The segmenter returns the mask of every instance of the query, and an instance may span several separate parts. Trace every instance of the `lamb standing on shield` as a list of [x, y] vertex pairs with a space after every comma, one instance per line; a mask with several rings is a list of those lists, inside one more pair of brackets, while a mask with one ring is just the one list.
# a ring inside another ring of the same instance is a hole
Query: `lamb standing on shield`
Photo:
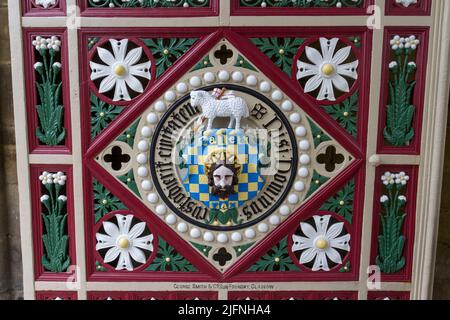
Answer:
[[240, 129], [240, 125], [241, 119], [249, 117], [249, 109], [245, 100], [230, 93], [220, 96], [220, 100], [210, 94], [206, 91], [193, 91], [191, 94], [191, 106], [195, 107], [197, 106], [202, 108], [202, 114], [197, 123], [196, 129], [198, 129], [205, 120], [208, 119], [207, 129], [206, 132], [209, 132], [212, 128], [213, 122], [216, 117], [229, 117], [230, 121], [228, 128], [232, 129], [235, 122], [235, 126], [234, 128], [237, 133]]

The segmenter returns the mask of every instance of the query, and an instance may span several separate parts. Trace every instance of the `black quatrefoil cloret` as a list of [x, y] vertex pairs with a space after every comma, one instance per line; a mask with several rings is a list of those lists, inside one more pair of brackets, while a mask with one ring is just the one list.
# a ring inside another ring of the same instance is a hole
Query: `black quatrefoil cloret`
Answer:
[[104, 157], [104, 161], [107, 163], [111, 163], [111, 168], [116, 171], [118, 171], [122, 169], [123, 164], [124, 164], [128, 163], [131, 159], [130, 155], [122, 153], [122, 149], [118, 146], [114, 146], [112, 149], [110, 154], [106, 154]]
[[226, 265], [226, 263], [232, 259], [232, 255], [231, 254], [227, 252], [226, 248], [220, 248], [217, 253], [213, 255], [213, 257], [214, 261], [218, 262], [221, 267], [222, 265], [222, 267]]
[[227, 64], [228, 60], [232, 58], [233, 56], [233, 51], [229, 49], [228, 49], [226, 45], [222, 45], [221, 48], [214, 53], [214, 57], [218, 59], [219, 59], [220, 63], [223, 65]]
[[336, 152], [336, 148], [334, 146], [330, 146], [326, 149], [325, 153], [319, 154], [317, 157], [317, 162], [320, 164], [324, 164], [327, 172], [332, 172], [335, 170], [336, 166], [343, 163], [345, 159], [343, 155]]

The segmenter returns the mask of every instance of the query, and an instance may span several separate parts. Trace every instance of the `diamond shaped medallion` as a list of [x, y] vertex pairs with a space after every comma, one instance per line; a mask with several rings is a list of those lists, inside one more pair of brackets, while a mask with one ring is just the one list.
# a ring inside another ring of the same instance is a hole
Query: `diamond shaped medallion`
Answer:
[[[327, 196], [329, 185], [352, 167], [358, 157], [328, 132], [309, 113], [315, 113], [314, 106], [304, 104], [291, 84], [285, 84], [277, 74], [267, 74], [266, 67], [246, 53], [240, 51], [236, 40], [224, 38], [209, 46], [210, 50], [187, 72], [180, 75], [172, 72], [149, 99], [138, 101], [135, 108], [146, 108], [137, 118], [127, 117], [128, 127], [136, 131], [134, 139], [128, 143], [117, 137], [95, 156], [95, 161], [113, 177], [117, 183], [128, 189], [148, 210], [147, 215], [156, 215], [158, 224], [164, 225], [192, 248], [221, 275], [234, 268], [242, 261], [250, 259], [254, 250], [267, 250], [282, 234], [276, 230], [297, 224], [301, 211], [316, 198]], [[121, 177], [129, 172], [133, 173], [136, 188], [131, 188]], [[195, 63], [187, 58], [185, 63]]]

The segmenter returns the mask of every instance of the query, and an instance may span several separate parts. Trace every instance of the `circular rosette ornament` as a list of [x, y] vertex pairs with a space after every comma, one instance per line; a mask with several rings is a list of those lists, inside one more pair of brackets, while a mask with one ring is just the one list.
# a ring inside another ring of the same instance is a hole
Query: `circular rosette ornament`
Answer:
[[119, 40], [114, 39], [110, 39], [105, 42], [100, 42], [92, 52], [90, 60], [90, 65], [91, 73], [90, 78], [94, 87], [94, 92], [97, 92], [107, 98], [108, 102], [115, 104], [123, 104], [133, 99], [142, 94], [149, 83], [154, 77], [152, 69], [152, 56], [146, 47], [136, 40], [123, 39]]
[[350, 249], [350, 235], [347, 231], [344, 223], [339, 221], [330, 215], [316, 215], [305, 221], [300, 223], [300, 227], [296, 231], [291, 237], [290, 251], [294, 261], [302, 267], [312, 271], [329, 271], [342, 264]]
[[351, 45], [337, 38], [328, 39], [326, 38], [320, 38], [319, 40], [303, 47], [297, 56], [298, 58], [296, 65], [296, 69], [294, 73], [303, 90], [318, 101], [328, 101], [333, 102], [350, 92], [353, 85], [358, 78], [357, 70], [359, 62], [356, 58]]
[[151, 232], [145, 222], [126, 212], [117, 212], [105, 216], [98, 225], [98, 229], [96, 235], [96, 249], [104, 265], [109, 269], [132, 271], [140, 269], [149, 263], [152, 259], [156, 237]]

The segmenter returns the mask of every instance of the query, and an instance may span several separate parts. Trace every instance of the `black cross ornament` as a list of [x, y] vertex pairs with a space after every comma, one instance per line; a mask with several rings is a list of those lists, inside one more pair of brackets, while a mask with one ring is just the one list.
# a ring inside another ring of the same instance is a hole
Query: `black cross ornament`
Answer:
[[123, 162], [124, 163], [128, 163], [131, 159], [130, 155], [122, 153], [122, 149], [118, 146], [112, 147], [111, 154], [106, 154], [104, 157], [104, 161], [108, 163], [111, 163], [111, 166], [113, 170], [117, 171], [121, 170]]
[[341, 164], [343, 163], [345, 159], [343, 155], [336, 152], [336, 148], [334, 146], [330, 146], [326, 149], [325, 153], [319, 154], [317, 157], [317, 162], [320, 164], [324, 164], [327, 172], [333, 172], [335, 169], [337, 164]]

